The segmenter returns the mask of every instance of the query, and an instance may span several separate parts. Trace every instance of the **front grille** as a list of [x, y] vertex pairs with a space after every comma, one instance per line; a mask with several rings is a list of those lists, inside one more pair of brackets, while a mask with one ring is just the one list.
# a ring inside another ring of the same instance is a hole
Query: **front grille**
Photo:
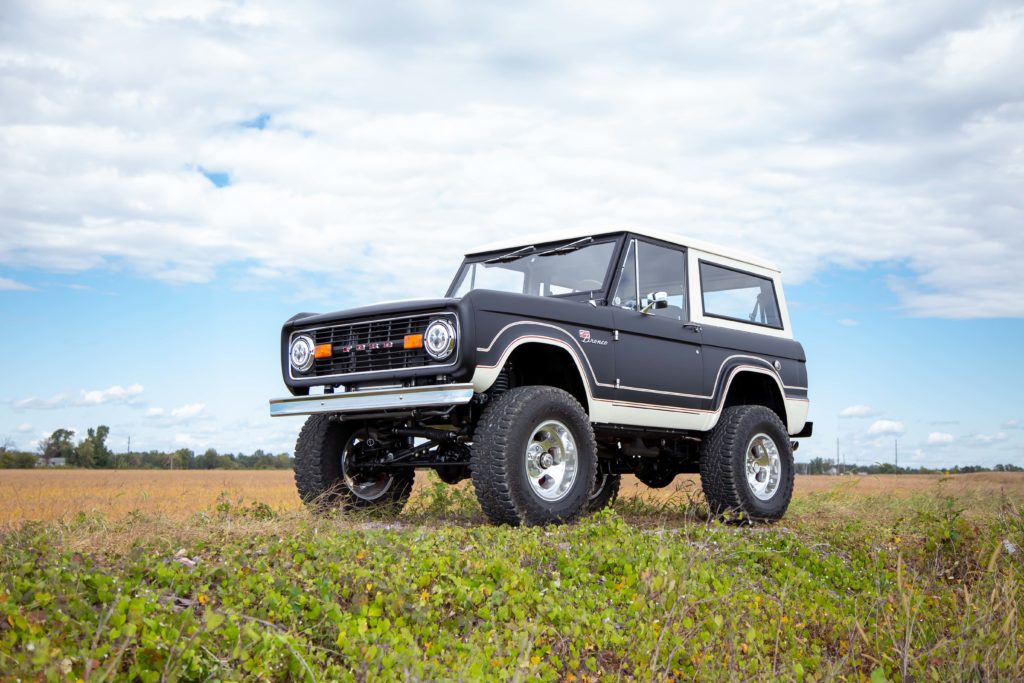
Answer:
[[434, 313], [388, 319], [354, 322], [306, 331], [312, 336], [316, 345], [328, 343], [332, 345], [332, 357], [316, 360], [312, 372], [305, 377], [318, 377], [408, 369], [427, 366], [434, 363], [422, 348], [405, 350], [404, 339], [406, 335], [423, 334], [431, 320], [444, 316], [456, 325], [455, 315]]

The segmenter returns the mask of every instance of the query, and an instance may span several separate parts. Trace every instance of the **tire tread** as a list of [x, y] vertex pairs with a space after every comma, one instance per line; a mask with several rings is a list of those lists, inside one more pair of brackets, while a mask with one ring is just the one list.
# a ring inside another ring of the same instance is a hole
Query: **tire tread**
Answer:
[[[586, 483], [586, 491], [590, 491], [596, 471], [596, 442], [585, 411], [571, 395], [560, 389], [548, 386], [535, 385], [512, 388], [487, 405], [475, 429], [470, 464], [471, 476], [478, 501], [487, 517], [496, 524], [520, 525], [538, 523], [521, 502], [514, 488], [514, 473], [510, 468], [508, 456], [513, 436], [525, 410], [539, 401], [559, 402], [576, 413], [588, 425], [583, 434], [576, 434], [578, 452], [582, 454], [591, 453], [593, 458], [590, 468], [591, 481]], [[585, 501], [576, 510], [558, 518], [558, 522], [571, 522], [583, 514], [587, 506]]]
[[767, 514], [754, 508], [753, 503], [741, 488], [746, 486], [739, 461], [745, 454], [748, 439], [747, 426], [751, 421], [760, 420], [771, 422], [781, 434], [788, 436], [780, 419], [771, 409], [758, 405], [741, 405], [725, 408], [718, 423], [701, 445], [700, 460], [701, 483], [712, 515], [732, 520], [775, 521], [784, 514], [792, 495], [794, 471], [792, 464], [792, 453], [788, 442], [777, 444], [784, 462], [782, 469], [784, 478], [780, 485], [783, 498], [775, 505], [779, 512]]
[[340, 454], [349, 433], [347, 427], [333, 420], [330, 415], [311, 415], [301, 429], [295, 447], [294, 477], [300, 497], [305, 504], [314, 510], [323, 511], [339, 506], [344, 510], [361, 509], [383, 510], [390, 508], [397, 514], [407, 501], [411, 493], [415, 475], [413, 471], [395, 471], [392, 486], [386, 495], [376, 500], [362, 499], [349, 490], [340, 479]]

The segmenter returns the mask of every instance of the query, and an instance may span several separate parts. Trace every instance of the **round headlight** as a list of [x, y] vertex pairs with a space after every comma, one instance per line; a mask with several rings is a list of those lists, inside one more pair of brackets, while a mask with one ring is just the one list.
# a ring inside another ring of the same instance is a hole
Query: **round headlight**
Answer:
[[289, 351], [289, 355], [291, 366], [296, 370], [300, 372], [306, 372], [313, 366], [314, 360], [314, 344], [311, 338], [305, 335], [296, 337], [292, 340]]
[[423, 336], [423, 346], [430, 357], [436, 360], [442, 360], [447, 358], [455, 351], [456, 341], [455, 329], [447, 320], [434, 320], [427, 327]]

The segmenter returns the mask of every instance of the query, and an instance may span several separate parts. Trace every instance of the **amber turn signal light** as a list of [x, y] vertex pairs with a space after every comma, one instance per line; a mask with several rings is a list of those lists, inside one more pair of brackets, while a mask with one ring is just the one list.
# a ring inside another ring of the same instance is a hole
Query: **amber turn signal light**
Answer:
[[413, 334], [404, 336], [404, 349], [414, 349], [423, 347], [423, 334]]
[[330, 358], [332, 354], [332, 345], [328, 343], [324, 344], [316, 345], [314, 351], [314, 358], [319, 359], [326, 358]]

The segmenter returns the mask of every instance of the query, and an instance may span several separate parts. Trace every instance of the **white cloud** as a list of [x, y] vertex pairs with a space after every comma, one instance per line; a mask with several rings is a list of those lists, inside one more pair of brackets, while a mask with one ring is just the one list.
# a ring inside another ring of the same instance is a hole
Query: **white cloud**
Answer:
[[1021, 420], [1017, 419], [1012, 419], [1005, 422], [1002, 426], [1003, 429], [1013, 430], [1021, 427]]
[[174, 436], [174, 443], [178, 445], [188, 446], [196, 444], [196, 439], [191, 435], [187, 433], [176, 433]]
[[[372, 289], [383, 298], [439, 292], [446, 285], [463, 247], [509, 234], [562, 226], [632, 224], [688, 233], [768, 255], [796, 282], [828, 267], [901, 263], [907, 271], [889, 283], [909, 313], [956, 318], [1024, 315], [1024, 285], [1018, 276], [1017, 255], [1024, 251], [1019, 140], [1024, 134], [1021, 40], [1024, 12], [1015, 2], [832, 5], [796, 0], [788, 12], [717, 4], [600, 4], [584, 16], [569, 2], [477, 6], [455, 17], [444, 5], [417, 1], [398, 12], [386, 4], [267, 1], [257, 8], [245, 3], [197, 2], [172, 12], [122, 0], [97, 4], [11, 0], [5, 10], [4, 106], [0, 112], [0, 263], [67, 271], [123, 266], [166, 281], [201, 283], [232, 262], [252, 267], [246, 287], [287, 272], [299, 291], [313, 281], [327, 291]], [[229, 174], [232, 185], [217, 189], [198, 168]], [[263, 113], [272, 115], [264, 130], [237, 125]], [[338, 274], [337, 253], [362, 255]], [[323, 88], [344, 73], [345, 87]], [[394, 272], [421, 273], [414, 283]]]
[[128, 387], [124, 387], [120, 385], [115, 385], [103, 390], [95, 390], [83, 392], [82, 397], [82, 403], [90, 405], [99, 405], [112, 402], [118, 402], [129, 401], [143, 393], [144, 387], [139, 384], [134, 384]]
[[33, 425], [29, 423], [22, 423], [17, 426], [16, 431], [20, 433], [27, 433], [33, 431]]
[[0, 291], [27, 291], [32, 289], [30, 286], [12, 279], [0, 277]]
[[839, 320], [839, 324], [846, 327], [854, 327], [859, 325], [859, 321], [852, 319], [846, 318]]
[[196, 403], [192, 404], [187, 404], [171, 410], [171, 416], [180, 419], [188, 419], [196, 416], [203, 412], [205, 405], [201, 403]]
[[75, 394], [63, 392], [48, 398], [33, 397], [14, 401], [10, 404], [15, 410], [54, 409], [72, 407], [95, 406], [113, 403], [122, 403], [130, 405], [138, 405], [139, 397], [144, 392], [144, 387], [139, 384], [134, 384], [127, 387], [116, 385], [100, 390], [83, 390]]
[[980, 446], [987, 446], [1007, 440], [1008, 436], [1003, 432], [999, 432], [994, 434], [975, 434], [970, 437], [974, 444]]
[[952, 434], [941, 432], [931, 432], [927, 438], [927, 445], [948, 445], [954, 442], [955, 438]]
[[867, 417], [875, 415], [876, 411], [868, 405], [850, 405], [839, 412], [839, 417], [844, 418], [854, 418]]
[[204, 413], [206, 406], [202, 403], [190, 403], [169, 410], [161, 407], [151, 407], [145, 412], [145, 416], [149, 418], [176, 423], [181, 423], [192, 419]]
[[46, 399], [34, 397], [17, 400], [12, 403], [13, 408], [17, 410], [38, 409], [52, 409], [66, 407], [73, 404], [73, 398], [68, 393], [61, 393]]
[[905, 427], [902, 422], [890, 420], [876, 420], [868, 429], [868, 435], [877, 436], [897, 436], [902, 435], [905, 431]]

